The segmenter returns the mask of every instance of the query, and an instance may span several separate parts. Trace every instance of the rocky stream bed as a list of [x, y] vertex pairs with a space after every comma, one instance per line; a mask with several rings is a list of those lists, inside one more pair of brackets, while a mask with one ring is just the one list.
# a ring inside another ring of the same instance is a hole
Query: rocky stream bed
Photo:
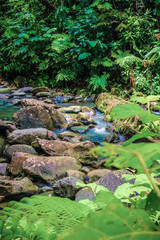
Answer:
[[[5, 88], [2, 84], [0, 87], [0, 182], [0, 208], [6, 207], [7, 202], [13, 199], [18, 200], [25, 196], [30, 196], [35, 194], [50, 195], [65, 197], [78, 201], [87, 198], [93, 201], [94, 197], [93, 192], [88, 188], [81, 189], [75, 185], [77, 181], [84, 182], [96, 182], [114, 192], [118, 186], [124, 183], [126, 179], [121, 179], [121, 172], [114, 169], [108, 169], [104, 167], [104, 161], [88, 152], [94, 147], [105, 141], [119, 144], [127, 138], [127, 135], [118, 133], [111, 123], [103, 120], [104, 116], [100, 111], [103, 104], [104, 94], [99, 95], [94, 104], [95, 96], [83, 98], [81, 95], [67, 95], [55, 89], [51, 90], [45, 87], [27, 87], [16, 90]], [[106, 104], [108, 113], [111, 111], [112, 107], [124, 102], [117, 99], [113, 99], [107, 98]], [[124, 170], [125, 173], [132, 174], [131, 172]]]

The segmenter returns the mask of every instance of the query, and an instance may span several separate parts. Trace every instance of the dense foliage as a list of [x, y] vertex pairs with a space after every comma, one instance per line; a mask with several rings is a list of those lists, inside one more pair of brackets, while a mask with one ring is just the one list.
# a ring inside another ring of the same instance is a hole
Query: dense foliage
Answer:
[[0, 8], [0, 57], [1, 63], [0, 70], [0, 74], [12, 81], [18, 75], [26, 77], [28, 82], [37, 85], [46, 85], [52, 87], [64, 87], [77, 86], [75, 87], [88, 86], [89, 92], [95, 92], [108, 89], [114, 86], [122, 87], [126, 85], [132, 86], [146, 93], [160, 94], [160, 90], [159, 86], [160, 70], [158, 66], [160, 58], [160, 43], [159, 26], [160, 0], [137, 1], [133, 0], [78, 0], [74, 1], [70, 0], [2, 0]]

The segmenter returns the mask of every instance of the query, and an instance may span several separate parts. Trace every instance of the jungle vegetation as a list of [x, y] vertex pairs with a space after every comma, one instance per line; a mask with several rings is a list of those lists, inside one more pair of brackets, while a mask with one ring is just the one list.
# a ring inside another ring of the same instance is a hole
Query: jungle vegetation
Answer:
[[160, 59], [160, 0], [75, 0], [1, 0], [0, 9], [0, 75], [11, 82], [19, 75], [25, 77], [29, 84], [39, 86], [60, 87], [67, 88], [70, 86], [78, 88], [84, 87], [88, 88], [88, 92], [100, 92], [115, 87], [123, 89], [133, 87], [138, 91], [142, 91], [147, 94], [160, 94], [160, 89], [159, 85], [160, 71], [159, 63]]

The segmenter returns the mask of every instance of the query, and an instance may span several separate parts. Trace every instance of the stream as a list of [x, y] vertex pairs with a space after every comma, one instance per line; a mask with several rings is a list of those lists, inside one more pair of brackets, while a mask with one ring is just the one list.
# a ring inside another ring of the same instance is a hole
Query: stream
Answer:
[[[3, 87], [4, 86], [0, 86], [0, 119], [3, 120], [12, 121], [12, 117], [14, 113], [18, 111], [21, 107], [20, 102], [22, 98], [34, 98], [31, 94], [27, 94], [23, 96], [12, 96], [12, 89], [8, 89]], [[89, 129], [87, 132], [83, 133], [78, 133], [83, 136], [84, 141], [88, 140], [94, 142], [98, 142], [96, 143], [102, 144], [103, 141], [105, 141], [105, 137], [108, 133], [112, 134], [112, 132], [107, 131], [106, 128], [107, 125], [111, 125], [111, 123], [103, 121], [104, 116], [105, 115], [100, 112], [101, 111], [95, 110], [96, 114], [92, 116], [96, 124], [94, 128]], [[91, 108], [94, 108], [94, 104], [91, 102], [86, 101], [84, 102], [71, 102], [63, 103], [64, 98], [60, 96], [57, 97], [52, 99], [53, 104], [57, 104], [61, 107], [78, 106], [87, 106]], [[73, 119], [74, 114], [65, 114], [66, 120], [67, 118], [68, 123], [72, 122], [72, 117]], [[57, 134], [66, 131], [66, 129], [57, 129], [53, 131]], [[124, 137], [120, 134], [118, 134], [120, 139], [120, 141], [125, 141]]]

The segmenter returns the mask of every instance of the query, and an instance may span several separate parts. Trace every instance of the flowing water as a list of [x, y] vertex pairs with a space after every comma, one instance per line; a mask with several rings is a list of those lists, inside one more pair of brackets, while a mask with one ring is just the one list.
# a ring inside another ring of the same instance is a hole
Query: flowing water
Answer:
[[[20, 97], [16, 96], [11, 98], [11, 95], [12, 89], [7, 89], [2, 86], [0, 86], [0, 119], [3, 120], [7, 120], [12, 121], [12, 117], [14, 113], [18, 111], [21, 108], [20, 101], [23, 97], [29, 97], [27, 98], [33, 97], [29, 94], [22, 97]], [[100, 111], [96, 110], [96, 115], [90, 117], [93, 118], [96, 123], [95, 127], [90, 129], [85, 133], [78, 133], [83, 136], [83, 140], [89, 140], [93, 142], [96, 142], [101, 143], [105, 141], [105, 137], [109, 132], [105, 130], [107, 125], [111, 125], [112, 124], [104, 121], [103, 120], [104, 116]], [[91, 102], [85, 101], [87, 102], [77, 102], [61, 103], [64, 101], [64, 97], [59, 96], [55, 98], [53, 98], [53, 103], [59, 104], [59, 105], [64, 107], [71, 106], [87, 106], [91, 108], [95, 105]], [[67, 119], [68, 123], [70, 123], [73, 119], [74, 114], [64, 114]], [[67, 129], [56, 129], [54, 132], [57, 134], [62, 132], [66, 130]], [[120, 134], [119, 133], [120, 141], [125, 141], [124, 137]], [[113, 133], [111, 132], [110, 132], [111, 135]], [[69, 131], [71, 130], [67, 130], [68, 132]]]

